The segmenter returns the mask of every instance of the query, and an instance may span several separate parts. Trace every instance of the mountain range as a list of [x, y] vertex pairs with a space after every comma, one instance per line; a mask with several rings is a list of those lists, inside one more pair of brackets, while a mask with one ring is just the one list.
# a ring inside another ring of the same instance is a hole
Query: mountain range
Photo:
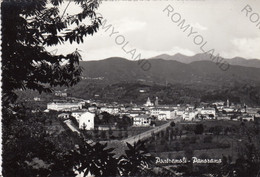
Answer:
[[[186, 63], [186, 64], [198, 61], [212, 61], [211, 56], [210, 54], [197, 54], [193, 56], [187, 56], [179, 53], [174, 55], [163, 54], [150, 58], [151, 59], [157, 59], [172, 60], [177, 61], [182, 63]], [[225, 61], [229, 63], [231, 65], [236, 65], [249, 67], [253, 67], [260, 68], [260, 60], [258, 59], [247, 59], [240, 57], [236, 57], [229, 59], [223, 58], [223, 61]]]
[[[222, 71], [217, 64], [211, 61], [205, 60], [197, 54], [191, 61], [190, 57], [183, 57], [179, 54], [174, 56], [187, 63], [170, 59], [166, 60], [163, 56], [146, 60], [136, 61], [131, 61], [124, 58], [114, 57], [96, 61], [83, 61], [79, 63], [83, 70], [81, 82], [67, 91], [70, 95], [86, 99], [94, 99], [102, 100], [106, 102], [119, 102], [126, 103], [132, 102], [143, 104], [148, 97], [153, 98], [156, 96], [159, 97], [162, 104], [173, 104], [192, 103], [204, 101], [212, 101], [229, 99], [233, 102], [251, 105], [260, 105], [260, 69], [256, 67], [239, 66], [237, 62], [235, 66], [231, 64], [228, 70]], [[149, 70], [143, 70], [142, 67], [145, 62], [150, 66]], [[234, 61], [239, 60], [234, 58]], [[244, 61], [244, 58], [239, 61]]]
[[[243, 58], [238, 58], [230, 59], [236, 64], [230, 64], [230, 68], [226, 71], [221, 70], [213, 61], [205, 60], [198, 54], [193, 57], [189, 57], [178, 54], [167, 59], [166, 55], [162, 55], [160, 59], [158, 57], [146, 60], [150, 64], [151, 68], [147, 71], [143, 71], [142, 66], [138, 61], [132, 61], [122, 58], [116, 57], [95, 61], [83, 61], [79, 63], [83, 68], [83, 78], [92, 79], [97, 79], [102, 80], [103, 83], [109, 83], [107, 84], [122, 82], [143, 81], [149, 83], [157, 83], [162, 84], [169, 83], [192, 84], [209, 85], [216, 86], [235, 83], [244, 84], [249, 83], [260, 84], [260, 63], [258, 69], [257, 65], [260, 61], [250, 60], [251, 64], [245, 63]], [[257, 63], [253, 66], [240, 66], [239, 62], [234, 62], [239, 60], [241, 65], [252, 65], [252, 61]], [[181, 62], [175, 60], [181, 60], [187, 63]]]
[[[83, 69], [82, 76], [82, 80], [74, 86], [69, 88], [57, 88], [58, 90], [63, 89], [71, 96], [86, 99], [101, 100], [108, 103], [116, 102], [123, 103], [131, 103], [144, 104], [148, 96], [153, 100], [158, 96], [160, 104], [195, 104], [201, 102], [212, 102], [221, 100], [224, 101], [228, 99], [234, 103], [246, 104], [253, 106], [260, 106], [260, 69], [256, 67], [256, 63], [254, 67], [243, 66], [239, 66], [239, 62], [234, 65], [230, 64], [229, 70], [225, 71], [221, 70], [213, 61], [205, 60], [197, 55], [193, 57], [189, 57], [178, 54], [167, 59], [165, 55], [147, 60], [135, 61], [131, 61], [123, 58], [113, 57], [102, 60], [94, 61], [81, 61], [80, 65]], [[30, 92], [21, 93], [23, 100], [36, 96]], [[147, 71], [142, 69], [144, 62], [149, 63], [150, 68]], [[44, 95], [42, 99], [49, 100], [53, 95]], [[234, 61], [241, 61], [242, 64], [246, 59], [234, 59]], [[175, 61], [179, 59], [183, 62]], [[176, 57], [176, 60], [171, 59]]]

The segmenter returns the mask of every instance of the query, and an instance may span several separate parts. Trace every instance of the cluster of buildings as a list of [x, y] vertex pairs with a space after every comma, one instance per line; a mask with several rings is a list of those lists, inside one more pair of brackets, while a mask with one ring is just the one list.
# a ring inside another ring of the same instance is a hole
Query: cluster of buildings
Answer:
[[65, 112], [78, 110], [82, 109], [82, 106], [86, 103], [82, 102], [51, 102], [53, 103], [49, 103], [48, 102], [47, 107], [48, 110], [63, 111]]
[[[59, 116], [64, 118], [68, 118], [70, 116], [75, 117], [79, 124], [79, 128], [89, 130], [94, 129], [94, 120], [95, 116], [101, 114], [102, 112], [106, 112], [113, 115], [119, 115], [120, 117], [127, 116], [133, 119], [133, 126], [150, 126], [153, 120], [163, 121], [170, 120], [174, 120], [175, 122], [182, 121], [198, 121], [210, 119], [216, 119], [239, 120], [253, 120], [258, 117], [260, 118], [259, 112], [260, 110], [259, 108], [247, 108], [246, 106], [230, 105], [229, 100], [225, 102], [222, 101], [209, 104], [202, 104], [196, 107], [189, 105], [182, 106], [180, 105], [159, 105], [158, 97], [156, 97], [154, 102], [151, 101], [149, 97], [144, 105], [128, 105], [113, 103], [109, 104], [96, 102], [95, 101], [87, 100], [76, 99], [70, 102], [53, 102], [47, 104], [47, 110], [53, 110], [63, 112]], [[84, 106], [87, 102], [89, 106]]]
[[62, 97], [67, 97], [68, 96], [67, 92], [62, 91], [58, 90], [60, 91], [55, 91], [54, 94], [55, 96]]

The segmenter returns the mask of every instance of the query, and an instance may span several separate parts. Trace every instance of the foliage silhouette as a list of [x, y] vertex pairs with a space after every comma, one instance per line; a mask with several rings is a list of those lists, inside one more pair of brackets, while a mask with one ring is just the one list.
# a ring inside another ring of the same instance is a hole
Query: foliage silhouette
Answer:
[[116, 176], [118, 173], [117, 165], [118, 161], [117, 159], [113, 157], [115, 154], [111, 152], [115, 149], [111, 148], [107, 149], [107, 144], [103, 144], [97, 143], [96, 144], [92, 146], [86, 143], [85, 143], [79, 147], [79, 149], [72, 151], [72, 153], [74, 160], [74, 166], [76, 170], [80, 173], [83, 172], [85, 177], [88, 173], [93, 174], [97, 176]]
[[[82, 9], [76, 14], [70, 15], [64, 12], [61, 16], [59, 8], [66, 0], [50, 0], [14, 1], [4, 0], [1, 5], [2, 21], [2, 80], [3, 100], [5, 104], [16, 101], [17, 97], [14, 90], [21, 89], [32, 89], [41, 92], [52, 92], [51, 86], [71, 86], [76, 84], [80, 79], [81, 69], [78, 64], [81, 57], [78, 50], [72, 53], [65, 55], [57, 55], [46, 50], [46, 46], [53, 46], [67, 42], [74, 43], [83, 43], [83, 37], [94, 34], [98, 29], [101, 22], [101, 17], [98, 17], [95, 12], [99, 5], [99, 0], [88, 1], [84, 0], [74, 0], [73, 2]], [[91, 20], [89, 25], [84, 24], [87, 19]]]
[[125, 151], [126, 155], [122, 155], [119, 159], [119, 169], [123, 176], [138, 176], [143, 175], [149, 172], [149, 165], [151, 165], [154, 161], [155, 158], [149, 154], [148, 150], [146, 149], [144, 143], [146, 142], [139, 141], [132, 146], [131, 144], [127, 143], [128, 150]]

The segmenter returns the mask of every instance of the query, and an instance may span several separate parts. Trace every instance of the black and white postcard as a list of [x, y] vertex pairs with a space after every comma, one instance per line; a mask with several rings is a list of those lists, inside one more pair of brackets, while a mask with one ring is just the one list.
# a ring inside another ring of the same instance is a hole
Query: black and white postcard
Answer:
[[103, 0], [1, 0], [1, 139], [0, 176], [9, 177], [29, 177], [142, 176], [201, 177], [260, 177], [260, 1], [254, 0]]

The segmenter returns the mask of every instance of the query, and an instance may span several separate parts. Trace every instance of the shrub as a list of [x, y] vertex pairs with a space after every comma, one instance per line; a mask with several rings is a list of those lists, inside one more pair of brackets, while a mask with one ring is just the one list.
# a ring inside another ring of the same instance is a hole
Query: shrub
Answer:
[[201, 134], [205, 131], [204, 130], [203, 124], [197, 124], [194, 131], [195, 134]]

